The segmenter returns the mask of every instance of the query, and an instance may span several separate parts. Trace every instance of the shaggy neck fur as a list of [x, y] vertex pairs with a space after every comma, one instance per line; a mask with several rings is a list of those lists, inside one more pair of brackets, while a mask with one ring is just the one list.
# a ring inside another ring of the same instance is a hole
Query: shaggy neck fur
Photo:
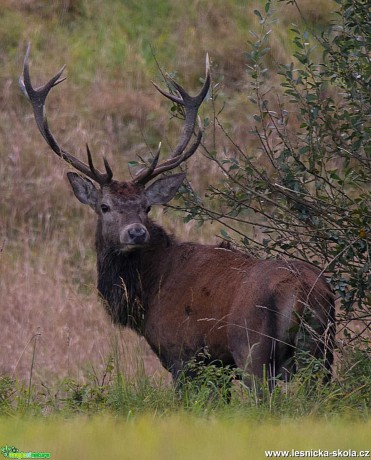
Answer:
[[108, 247], [103, 240], [100, 226], [98, 222], [96, 237], [97, 262], [98, 280], [98, 291], [113, 322], [129, 327], [140, 333], [143, 329], [144, 318], [151, 292], [156, 288], [157, 270], [156, 257], [153, 257], [153, 251], [168, 247], [172, 244], [172, 240], [161, 227], [149, 221], [147, 228], [150, 234], [150, 244], [146, 247], [125, 253], [120, 251], [117, 247]]

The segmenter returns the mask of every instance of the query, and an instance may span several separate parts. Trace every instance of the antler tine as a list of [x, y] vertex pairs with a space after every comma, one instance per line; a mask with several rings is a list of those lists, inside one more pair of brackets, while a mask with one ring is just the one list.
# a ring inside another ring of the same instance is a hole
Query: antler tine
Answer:
[[201, 141], [202, 137], [202, 131], [199, 131], [195, 141], [187, 151], [177, 157], [168, 159], [158, 166], [153, 172], [150, 179], [152, 179], [166, 171], [174, 169], [193, 155], [197, 149]]
[[88, 144], [86, 144], [87, 154], [89, 167], [95, 178], [94, 180], [98, 182], [99, 184], [103, 185], [108, 183], [112, 181], [113, 175], [113, 173], [108, 161], [105, 157], [103, 159], [106, 171], [106, 173], [104, 174], [99, 172], [95, 167], [93, 163], [92, 157]]
[[[181, 136], [179, 142], [169, 157], [176, 157], [182, 153], [187, 146], [192, 136], [196, 121], [199, 108], [208, 92], [210, 85], [210, 66], [208, 54], [206, 56], [206, 65], [205, 80], [202, 88], [198, 95], [193, 97], [189, 95], [183, 87], [174, 80], [170, 79], [177, 92], [179, 93], [180, 97], [178, 97], [160, 90], [161, 93], [170, 100], [183, 106], [185, 111], [185, 122], [183, 126]], [[158, 90], [160, 88], [156, 85], [155, 85]]]
[[66, 79], [60, 78], [65, 68], [65, 66], [44, 85], [38, 88], [33, 88], [31, 81], [28, 62], [30, 51], [30, 43], [28, 45], [24, 60], [23, 74], [19, 79], [19, 84], [22, 91], [29, 100], [33, 108], [34, 116], [36, 123], [41, 134], [47, 143], [56, 154], [79, 171], [101, 185], [111, 182], [113, 176], [112, 171], [106, 159], [104, 161], [106, 172], [105, 174], [101, 173], [94, 167], [89, 148], [87, 147], [88, 162], [89, 166], [84, 163], [71, 154], [60, 147], [51, 132], [49, 128], [45, 111], [45, 104], [47, 96], [52, 88]]
[[172, 101], [183, 106], [185, 111], [185, 122], [183, 126], [179, 142], [171, 154], [170, 157], [157, 167], [153, 168], [150, 173], [141, 171], [134, 179], [135, 182], [144, 184], [158, 175], [166, 171], [173, 169], [178, 166], [192, 155], [197, 150], [202, 138], [202, 129], [200, 119], [199, 122], [199, 131], [197, 135], [196, 140], [189, 149], [185, 151], [189, 143], [193, 133], [198, 115], [198, 110], [207, 94], [209, 89], [211, 80], [210, 75], [210, 66], [208, 54], [206, 56], [206, 71], [204, 84], [200, 92], [195, 96], [190, 96], [182, 86], [172, 79], [171, 81], [179, 95], [178, 96], [165, 92], [155, 83], [153, 83], [157, 90], [166, 97]]
[[161, 142], [160, 142], [157, 150], [154, 157], [153, 158], [149, 167], [141, 170], [137, 173], [133, 181], [139, 184], [144, 184], [149, 181], [152, 177], [153, 171], [154, 171], [156, 167], [158, 162], [161, 149]]

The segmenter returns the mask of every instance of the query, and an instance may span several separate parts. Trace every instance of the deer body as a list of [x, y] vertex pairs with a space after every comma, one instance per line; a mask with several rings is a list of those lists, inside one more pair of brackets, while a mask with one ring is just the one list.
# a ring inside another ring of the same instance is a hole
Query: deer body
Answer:
[[306, 326], [299, 324], [305, 313], [312, 318], [311, 323], [316, 329], [305, 347], [314, 357], [326, 357], [327, 363], [332, 361], [331, 351], [327, 349], [323, 337], [331, 320], [332, 295], [325, 281], [318, 270], [303, 262], [260, 260], [226, 247], [202, 245], [193, 243], [179, 243], [149, 219], [148, 214], [151, 205], [164, 203], [171, 199], [185, 175], [178, 174], [162, 178], [147, 188], [125, 182], [114, 182], [100, 190], [96, 189], [91, 181], [75, 173], [68, 173], [68, 177], [77, 198], [94, 209], [98, 217], [96, 235], [98, 290], [108, 312], [115, 323], [132, 328], [146, 339], [165, 367], [176, 379], [186, 363], [206, 349], [211, 361], [241, 368], [262, 378], [264, 370], [272, 379], [281, 376], [287, 379], [294, 370], [293, 360], [298, 330]]
[[[209, 89], [210, 79], [207, 59], [205, 82], [199, 94], [193, 98], [180, 85], [173, 81], [177, 95], [160, 92], [184, 109], [185, 121], [180, 139], [169, 158], [158, 165], [160, 147], [149, 166], [141, 171], [130, 181], [115, 181], [109, 163], [105, 160], [105, 174], [95, 168], [89, 149], [87, 165], [59, 146], [49, 129], [45, 114], [45, 101], [50, 90], [60, 82], [63, 69], [41, 88], [33, 89], [28, 66], [29, 47], [25, 59], [23, 76], [20, 80], [21, 88], [32, 104], [38, 128], [52, 150], [81, 173], [68, 172], [67, 176], [74, 192], [79, 201], [90, 206], [97, 215], [96, 241], [98, 282], [98, 291], [108, 312], [115, 323], [132, 328], [145, 338], [164, 366], [177, 379], [185, 364], [206, 349], [210, 360], [244, 369], [250, 374], [261, 377], [265, 371], [273, 380], [277, 377], [288, 378], [295, 369], [293, 358], [296, 349], [308, 351], [312, 356], [323, 359], [326, 367], [331, 368], [334, 331], [334, 305], [331, 292], [319, 270], [304, 262], [271, 260], [259, 260], [225, 246], [210, 246], [191, 243], [179, 243], [148, 217], [151, 206], [165, 204], [173, 198], [185, 178], [184, 172], [163, 176], [152, 182], [155, 177], [175, 168], [194, 154], [202, 139], [201, 127], [196, 131], [194, 144], [189, 143], [195, 130], [198, 109]], [[303, 332], [307, 337], [303, 343]]]
[[[280, 375], [288, 378], [293, 369], [293, 358], [296, 347], [295, 335], [289, 331], [298, 326], [305, 310], [310, 310], [319, 329], [318, 333], [324, 332], [328, 324], [328, 307], [332, 302], [332, 296], [325, 281], [313, 267], [300, 262], [257, 260], [237, 251], [218, 246], [209, 246], [190, 243], [179, 243], [155, 229], [161, 236], [160, 241], [154, 240], [154, 245], [132, 253], [117, 254], [115, 259], [107, 259], [108, 267], [103, 263], [98, 265], [98, 288], [107, 309], [113, 320], [123, 326], [129, 326], [145, 338], [164, 366], [176, 379], [186, 363], [206, 348], [211, 360], [240, 368], [262, 378], [264, 367], [271, 378]], [[313, 356], [322, 357], [324, 353], [324, 344], [319, 340], [311, 343], [308, 350]], [[110, 270], [114, 264], [116, 276], [112, 278]], [[331, 362], [330, 351], [326, 358]]]

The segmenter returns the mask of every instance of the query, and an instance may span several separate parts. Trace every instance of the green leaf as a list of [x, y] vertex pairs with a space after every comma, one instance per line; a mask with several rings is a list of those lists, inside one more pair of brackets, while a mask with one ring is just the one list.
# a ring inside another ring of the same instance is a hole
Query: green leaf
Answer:
[[224, 229], [222, 229], [221, 228], [220, 233], [223, 238], [230, 239], [230, 238], [226, 230]]
[[253, 11], [256, 16], [257, 16], [262, 22], [263, 18], [261, 14], [260, 11], [255, 9], [254, 11]]

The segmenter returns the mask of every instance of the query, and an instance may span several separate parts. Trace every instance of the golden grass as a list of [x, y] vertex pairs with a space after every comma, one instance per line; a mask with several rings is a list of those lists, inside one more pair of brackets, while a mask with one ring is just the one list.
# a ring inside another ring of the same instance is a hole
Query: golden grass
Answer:
[[[33, 377], [36, 382], [55, 377], [62, 378], [67, 376], [84, 381], [84, 371], [92, 366], [99, 377], [106, 367], [108, 358], [118, 346], [123, 372], [129, 376], [136, 372], [137, 367], [143, 364], [151, 375], [160, 367], [143, 340], [130, 331], [120, 331], [111, 324], [97, 299], [94, 284], [93, 257], [82, 254], [85, 248], [81, 247], [81, 253], [74, 256], [77, 267], [72, 269], [71, 254], [61, 252], [57, 245], [45, 242], [44, 247], [33, 250], [24, 244], [23, 253], [17, 257], [11, 259], [5, 250], [1, 263], [3, 275], [1, 279], [2, 307], [0, 314], [0, 323], [5, 325], [2, 335], [2, 360], [0, 366], [0, 374], [6, 373], [28, 380], [34, 349], [34, 342], [36, 338], [35, 361], [33, 371]], [[83, 261], [88, 261], [88, 267], [78, 268]]]

